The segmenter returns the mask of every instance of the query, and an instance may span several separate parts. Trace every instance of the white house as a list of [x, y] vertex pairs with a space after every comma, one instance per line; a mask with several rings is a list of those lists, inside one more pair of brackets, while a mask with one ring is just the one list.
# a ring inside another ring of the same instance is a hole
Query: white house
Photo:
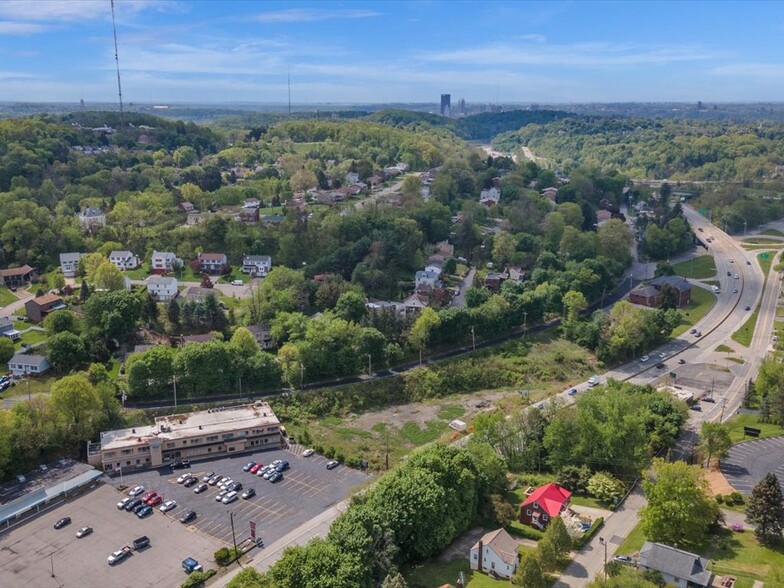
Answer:
[[698, 555], [659, 543], [646, 542], [640, 551], [639, 564], [641, 568], [660, 571], [665, 582], [683, 588], [707, 588], [711, 586], [713, 575], [711, 571], [707, 569], [708, 560]]
[[178, 283], [176, 279], [172, 277], [158, 276], [152, 276], [146, 279], [148, 294], [155, 300], [159, 302], [168, 302], [177, 296], [178, 292]]
[[109, 259], [118, 269], [122, 271], [134, 269], [139, 266], [139, 260], [131, 251], [111, 251], [109, 255]]
[[62, 253], [59, 255], [60, 261], [60, 267], [63, 277], [75, 277], [78, 270], [78, 265], [82, 254], [78, 252], [72, 252], [68, 253]]
[[100, 209], [93, 207], [89, 207], [77, 214], [77, 219], [82, 227], [86, 230], [102, 227], [106, 225], [106, 216]]
[[487, 206], [494, 204], [498, 204], [500, 201], [501, 194], [499, 189], [495, 187], [492, 187], [486, 190], [482, 190], [480, 193], [480, 203], [481, 203]]
[[345, 180], [347, 184], [354, 184], [358, 182], [359, 182], [359, 174], [355, 172], [349, 172], [345, 174]]
[[242, 272], [251, 275], [265, 275], [271, 270], [271, 257], [266, 255], [243, 255], [243, 261]]
[[247, 198], [249, 199], [244, 199], [243, 206], [243, 208], [259, 208], [261, 204], [261, 201], [257, 198]]
[[16, 329], [12, 321], [9, 317], [0, 317], [0, 336], [7, 337], [13, 341], [18, 340], [21, 336], [21, 332]]
[[169, 252], [164, 252], [154, 251], [151, 258], [151, 272], [155, 274], [164, 274], [173, 271], [175, 265], [182, 266], [183, 262], [182, 259], [176, 257], [175, 253]]
[[51, 366], [46, 357], [38, 355], [28, 355], [17, 353], [9, 360], [8, 365], [9, 370], [16, 376], [33, 375], [41, 374], [48, 370]]
[[423, 270], [417, 271], [415, 275], [415, 288], [418, 290], [424, 287], [434, 288], [439, 278], [439, 273], [427, 269]]
[[518, 544], [504, 528], [484, 534], [470, 550], [469, 560], [471, 569], [490, 574], [494, 573], [500, 577], [508, 579], [514, 575], [519, 561], [518, 550]]

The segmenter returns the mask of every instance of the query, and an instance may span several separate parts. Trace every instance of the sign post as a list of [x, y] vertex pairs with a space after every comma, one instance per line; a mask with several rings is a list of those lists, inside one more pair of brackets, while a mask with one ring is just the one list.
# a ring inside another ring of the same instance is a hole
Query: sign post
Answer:
[[256, 538], [256, 524], [254, 521], [250, 521], [250, 532], [251, 538], [255, 540]]

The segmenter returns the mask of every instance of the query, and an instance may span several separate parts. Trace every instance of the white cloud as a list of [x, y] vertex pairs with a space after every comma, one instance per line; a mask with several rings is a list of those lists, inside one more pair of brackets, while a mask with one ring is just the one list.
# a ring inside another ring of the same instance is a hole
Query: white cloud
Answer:
[[0, 35], [11, 35], [22, 36], [40, 33], [48, 29], [49, 28], [44, 25], [36, 23], [20, 22], [0, 21]]
[[540, 34], [525, 34], [517, 37], [521, 40], [536, 43], [543, 43], [547, 41], [547, 36]]
[[751, 77], [754, 78], [770, 78], [776, 81], [780, 81], [784, 75], [784, 65], [780, 64], [762, 63], [733, 63], [713, 68], [709, 73], [718, 76], [737, 76], [745, 78]]
[[[111, 9], [108, 1], [100, 0], [3, 0], [0, 4], [0, 16], [16, 21], [28, 21], [51, 22], [92, 20], [102, 18], [108, 18], [111, 14]], [[160, 0], [117, 0], [114, 7], [119, 14], [134, 13], [153, 7], [161, 8], [174, 6], [175, 3], [164, 2]]]
[[352, 19], [369, 18], [379, 16], [380, 13], [369, 10], [360, 10], [356, 9], [348, 10], [301, 9], [291, 9], [274, 12], [268, 12], [259, 14], [256, 18], [259, 22], [271, 23], [275, 22], [282, 23], [314, 22], [319, 21], [342, 19]]

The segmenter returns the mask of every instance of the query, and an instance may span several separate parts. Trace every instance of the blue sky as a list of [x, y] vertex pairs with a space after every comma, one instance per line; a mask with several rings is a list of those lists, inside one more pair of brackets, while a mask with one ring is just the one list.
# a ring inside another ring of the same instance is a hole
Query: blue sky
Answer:
[[[441, 92], [472, 102], [499, 102], [730, 101], [781, 101], [784, 97], [784, 2], [436, 2], [270, 2], [115, 0], [124, 98], [129, 102], [286, 102], [289, 69], [293, 103], [327, 103], [437, 102]], [[111, 101], [117, 97], [109, 1], [1, 0], [0, 5], [0, 101]]]

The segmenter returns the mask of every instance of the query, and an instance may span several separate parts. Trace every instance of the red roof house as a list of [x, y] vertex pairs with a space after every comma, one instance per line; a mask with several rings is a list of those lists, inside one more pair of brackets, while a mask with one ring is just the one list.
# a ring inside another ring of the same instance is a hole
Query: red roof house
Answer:
[[558, 516], [568, 508], [571, 492], [555, 483], [549, 483], [534, 490], [520, 506], [520, 522], [543, 531], [548, 526], [551, 519]]

